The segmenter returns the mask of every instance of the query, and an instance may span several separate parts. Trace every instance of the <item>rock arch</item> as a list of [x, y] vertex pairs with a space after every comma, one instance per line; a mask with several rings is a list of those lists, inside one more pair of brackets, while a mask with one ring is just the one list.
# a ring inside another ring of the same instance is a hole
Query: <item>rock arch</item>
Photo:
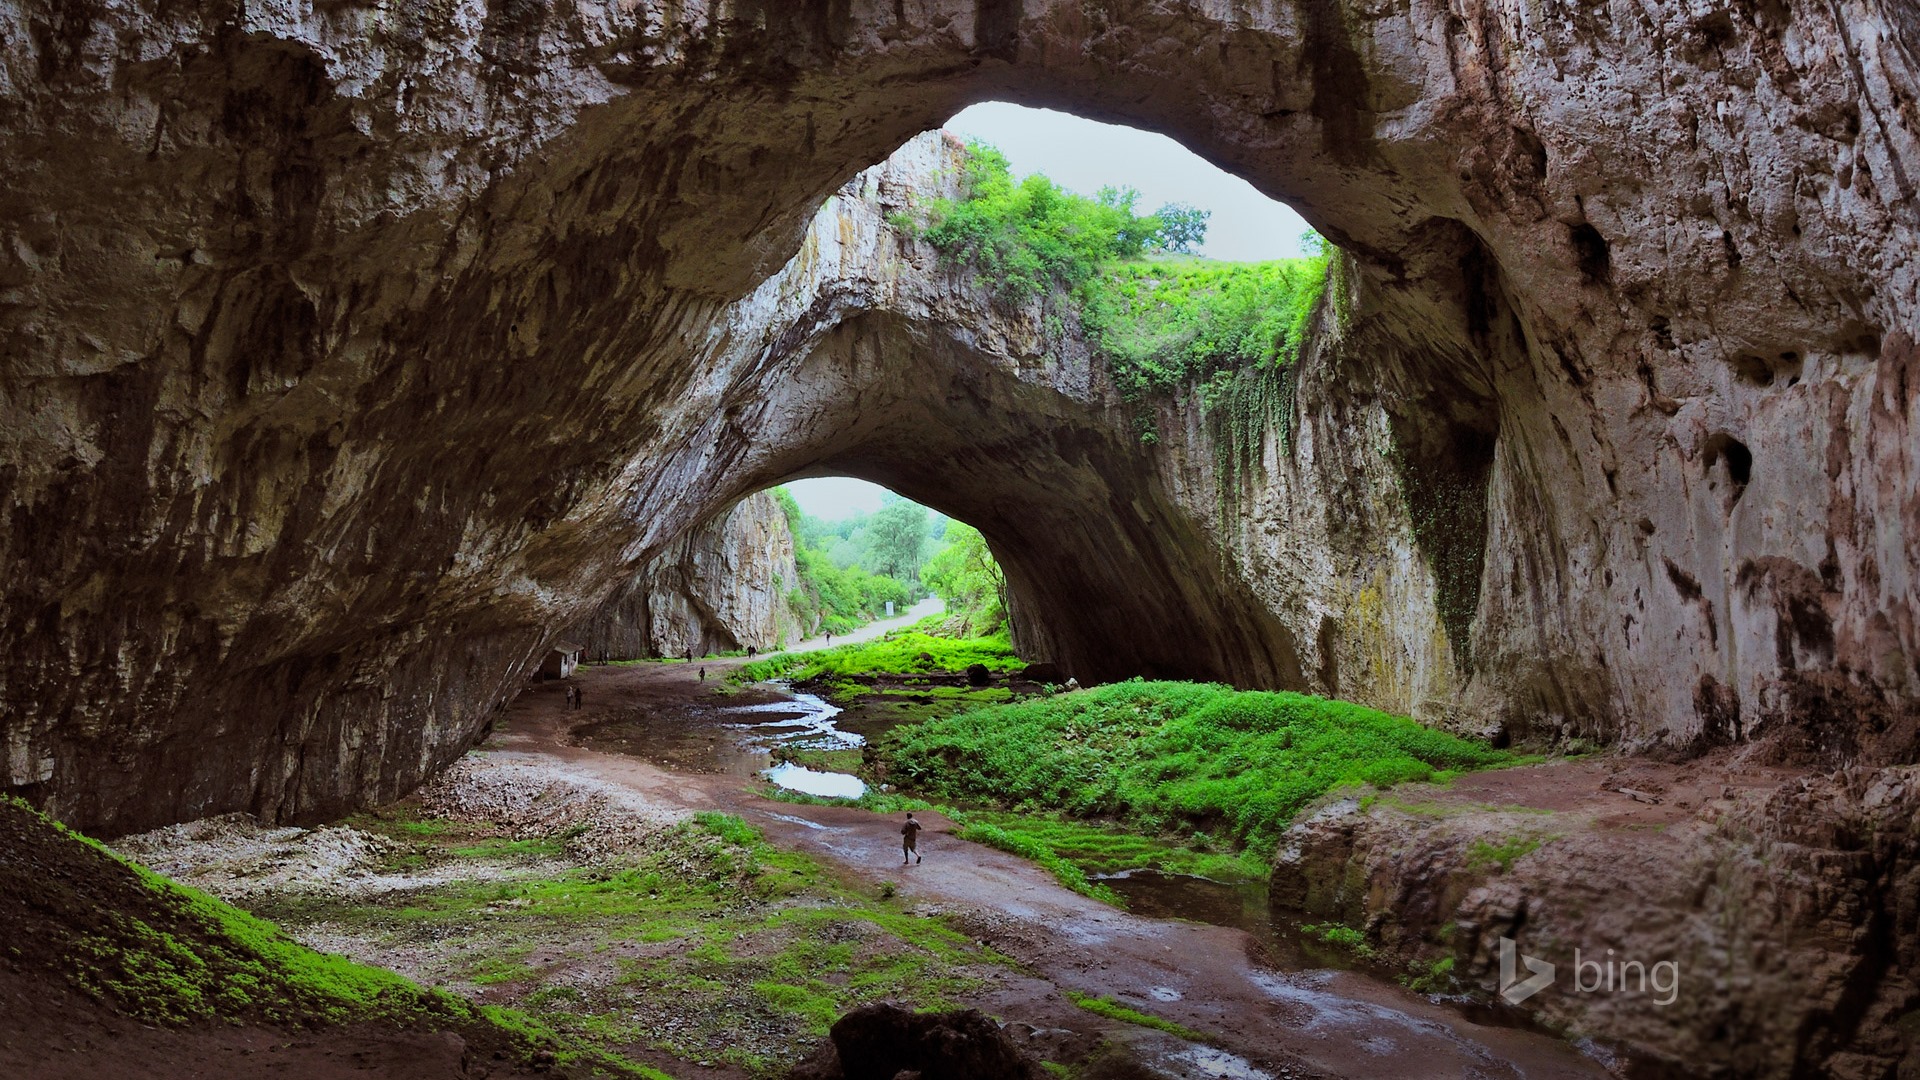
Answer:
[[[1786, 3], [1698, 19], [1676, 4], [1610, 12], [1416, 3], [1400, 7], [1044, 2], [413, 6], [175, 6], [147, 15], [35, 1], [5, 15], [0, 302], [9, 583], [1, 610], [8, 782], [78, 823], [111, 831], [229, 808], [299, 819], [399, 793], [466, 746], [548, 633], [590, 608], [612, 579], [744, 486], [800, 464], [751, 466], [725, 425], [751, 413], [783, 348], [741, 351], [727, 317], [766, 309], [821, 197], [970, 100], [1001, 95], [1159, 128], [1286, 198], [1352, 255], [1354, 330], [1318, 370], [1323, 421], [1240, 516], [1209, 527], [1278, 623], [1307, 626], [1245, 647], [1245, 672], [1320, 672], [1436, 716], [1685, 745], [1736, 712], [1746, 733], [1806, 723], [1848, 725], [1865, 757], [1906, 756], [1919, 668], [1914, 216], [1916, 82], [1910, 24], [1874, 1], [1845, 10]], [[1391, 514], [1348, 466], [1439, 431], [1482, 433], [1486, 508], [1479, 585], [1448, 602], [1472, 669], [1434, 641], [1418, 541], [1359, 535]], [[1749, 451], [1750, 481], [1732, 512], [1701, 481], [1703, 436], [1723, 432]], [[1269, 532], [1309, 503], [1326, 537], [1294, 548]], [[1791, 355], [1800, 377], [1759, 385], [1742, 357]], [[1273, 588], [1277, 550], [1321, 589]], [[1789, 638], [1815, 612], [1834, 646], [1803, 650]], [[1302, 661], [1324, 639], [1343, 651], [1337, 664]], [[828, 308], [786, 327], [840, 326]], [[1667, 564], [1699, 584], [1678, 596]]]

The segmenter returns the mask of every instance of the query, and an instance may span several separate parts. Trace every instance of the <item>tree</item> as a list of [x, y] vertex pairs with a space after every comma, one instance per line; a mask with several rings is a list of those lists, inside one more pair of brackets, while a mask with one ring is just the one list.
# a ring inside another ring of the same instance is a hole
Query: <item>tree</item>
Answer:
[[1191, 255], [1205, 239], [1211, 212], [1181, 203], [1170, 203], [1161, 207], [1153, 216], [1159, 220], [1160, 226], [1155, 239], [1155, 245], [1166, 251]]
[[989, 634], [1005, 623], [1006, 581], [981, 532], [959, 521], [950, 521], [946, 533], [947, 544], [928, 561], [921, 572], [922, 580], [929, 589], [947, 601], [949, 614], [965, 617], [970, 634]]
[[868, 568], [872, 571], [906, 581], [916, 580], [924, 560], [928, 525], [926, 508], [905, 499], [896, 499], [885, 504], [870, 520], [867, 531]]

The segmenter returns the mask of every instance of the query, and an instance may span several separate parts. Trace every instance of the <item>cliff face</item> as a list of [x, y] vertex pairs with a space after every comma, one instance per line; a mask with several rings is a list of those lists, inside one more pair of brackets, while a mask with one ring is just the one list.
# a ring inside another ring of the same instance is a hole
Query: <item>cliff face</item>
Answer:
[[805, 634], [786, 597], [798, 580], [794, 541], [784, 511], [771, 495], [762, 491], [738, 502], [671, 545], [588, 620], [566, 634], [585, 645], [587, 658], [598, 660], [709, 654], [753, 647], [766, 652], [800, 640]]
[[[1788, 757], [1875, 762], [1911, 756], [1920, 651], [1920, 353], [1915, 346], [1916, 27], [1908, 9], [1878, 1], [1741, 5], [1703, 15], [1681, 4], [1234, 7], [1184, 3], [997, 2], [349, 5], [178, 3], [154, 10], [37, 0], [0, 10], [0, 447], [6, 780], [70, 820], [107, 831], [230, 809], [307, 819], [398, 794], [463, 750], [548, 639], [587, 617], [696, 524], [767, 483], [827, 469], [872, 477], [982, 527], [1009, 568], [1024, 647], [1090, 675], [1160, 672], [1319, 688], [1464, 724], [1675, 746], [1766, 736]], [[966, 102], [992, 95], [1164, 129], [1293, 204], [1349, 254], [1340, 312], [1300, 377], [1286, 441], [1270, 435], [1261, 468], [1223, 500], [1196, 405], [1163, 404], [1161, 447], [1145, 450], [1101, 376], [1035, 313], [997, 313], [878, 221], [933, 164], [929, 145], [819, 201]]]

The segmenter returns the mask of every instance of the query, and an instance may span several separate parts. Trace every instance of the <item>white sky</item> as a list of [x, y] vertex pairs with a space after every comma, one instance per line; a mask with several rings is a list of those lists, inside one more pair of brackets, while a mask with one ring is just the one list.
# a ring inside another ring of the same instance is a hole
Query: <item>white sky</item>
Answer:
[[1140, 209], [1147, 213], [1168, 202], [1183, 202], [1213, 212], [1202, 254], [1222, 260], [1252, 261], [1305, 255], [1298, 238], [1310, 227], [1287, 206], [1266, 198], [1245, 181], [1226, 173], [1163, 135], [1079, 118], [1067, 114], [996, 101], [969, 106], [946, 123], [947, 130], [992, 144], [1006, 154], [1017, 177], [1040, 171], [1068, 189], [1090, 196], [1106, 185], [1134, 187], [1141, 192]]
[[878, 510], [888, 489], [866, 481], [845, 477], [824, 477], [796, 480], [784, 485], [804, 512], [826, 521], [842, 520], [857, 513], [870, 513]]

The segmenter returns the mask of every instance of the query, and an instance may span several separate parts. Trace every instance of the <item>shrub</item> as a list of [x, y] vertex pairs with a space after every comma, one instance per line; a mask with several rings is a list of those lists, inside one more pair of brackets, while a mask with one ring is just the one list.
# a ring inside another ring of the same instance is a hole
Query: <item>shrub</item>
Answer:
[[1055, 810], [1082, 818], [1108, 818], [1153, 831], [1176, 824], [1266, 852], [1302, 807], [1344, 783], [1425, 780], [1445, 771], [1493, 766], [1513, 760], [1510, 754], [1362, 706], [1294, 693], [1234, 690], [1217, 684], [1135, 681], [979, 709], [902, 728], [878, 748], [894, 781], [927, 795], [1023, 810]]

